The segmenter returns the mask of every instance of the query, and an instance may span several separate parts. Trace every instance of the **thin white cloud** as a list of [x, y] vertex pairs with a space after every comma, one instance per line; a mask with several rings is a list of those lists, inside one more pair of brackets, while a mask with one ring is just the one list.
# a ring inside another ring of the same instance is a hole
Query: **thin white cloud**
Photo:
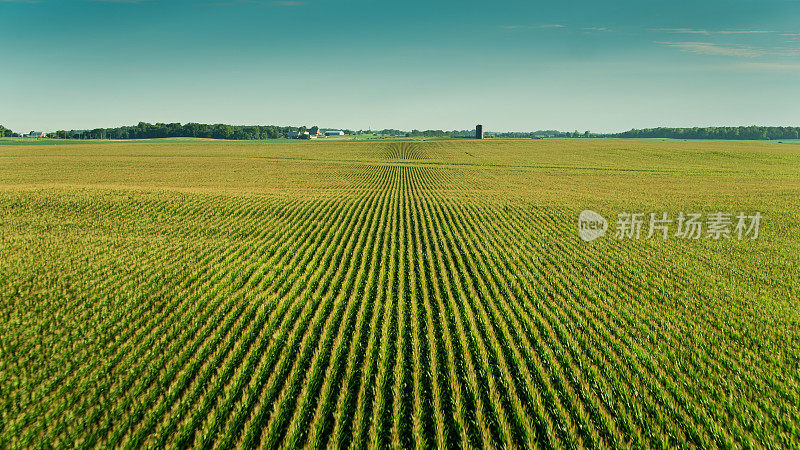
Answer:
[[774, 33], [774, 31], [764, 30], [722, 30], [720, 31], [712, 32], [712, 34], [723, 34], [721, 35], [730, 34], [763, 34]]
[[611, 32], [612, 30], [608, 28], [604, 27], [586, 27], [582, 29], [585, 31], [608, 32]]
[[796, 47], [786, 46], [777, 46], [772, 48], [770, 53], [777, 56], [790, 57], [800, 56], [800, 49]]
[[712, 30], [688, 28], [650, 28], [648, 31], [678, 34], [689, 34], [712, 35], [717, 34], [721, 35], [744, 34], [761, 34], [772, 33], [775, 31], [761, 30]]
[[298, 7], [306, 5], [306, 1], [276, 1], [254, 0], [226, 0], [217, 2], [200, 4], [197, 6], [208, 7], [230, 6], [239, 5], [254, 5], [282, 7]]
[[528, 25], [520, 25], [513, 24], [509, 25], [503, 25], [499, 28], [510, 30], [517, 29], [559, 29], [566, 28], [566, 26], [561, 24], [552, 24], [532, 25], [534, 26]]
[[679, 50], [692, 53], [705, 55], [722, 56], [755, 57], [762, 56], [767, 53], [761, 49], [743, 46], [725, 46], [716, 44], [709, 42], [674, 42], [656, 41], [657, 44], [679, 49]]
[[800, 63], [778, 63], [756, 62], [746, 62], [737, 66], [744, 69], [752, 70], [767, 71], [785, 71], [800, 72]]
[[652, 28], [647, 31], [662, 32], [670, 33], [693, 34], [698, 34], [707, 35], [711, 33], [707, 30], [698, 29], [682, 28]]

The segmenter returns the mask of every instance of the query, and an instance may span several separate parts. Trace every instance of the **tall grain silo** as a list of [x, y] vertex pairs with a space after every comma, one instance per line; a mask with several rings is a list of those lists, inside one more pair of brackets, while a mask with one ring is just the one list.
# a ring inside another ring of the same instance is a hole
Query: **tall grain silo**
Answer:
[[479, 124], [479, 125], [476, 126], [475, 137], [477, 139], [484, 139], [483, 126]]

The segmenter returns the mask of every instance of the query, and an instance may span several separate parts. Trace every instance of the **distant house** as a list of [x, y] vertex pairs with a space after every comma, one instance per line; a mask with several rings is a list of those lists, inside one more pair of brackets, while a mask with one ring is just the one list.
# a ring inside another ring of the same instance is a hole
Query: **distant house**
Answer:
[[43, 138], [47, 137], [47, 133], [45, 132], [32, 132], [25, 136], [35, 138]]
[[343, 131], [339, 130], [328, 130], [324, 132], [325, 136], [340, 136], [345, 134]]
[[298, 139], [305, 139], [305, 137], [303, 136], [308, 136], [309, 139], [315, 139], [318, 137], [318, 133], [316, 133], [308, 131], [297, 131], [299, 132], [294, 132], [289, 134], [288, 136], [289, 138]]
[[[287, 137], [294, 138], [303, 138], [306, 136], [311, 139], [315, 139], [321, 136], [329, 136], [328, 132], [325, 132], [318, 127], [315, 126], [310, 128], [306, 131], [301, 131], [290, 133]], [[335, 131], [334, 134], [338, 134], [343, 135], [344, 133], [340, 131]]]

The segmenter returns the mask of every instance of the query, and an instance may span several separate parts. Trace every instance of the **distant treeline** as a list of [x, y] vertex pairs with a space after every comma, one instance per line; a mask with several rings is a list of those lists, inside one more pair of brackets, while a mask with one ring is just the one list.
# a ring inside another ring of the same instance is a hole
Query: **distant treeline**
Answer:
[[181, 137], [189, 137], [219, 139], [242, 140], [277, 139], [306, 128], [304, 127], [255, 126], [244, 126], [220, 124], [210, 124], [188, 123], [183, 125], [179, 123], [160, 123], [152, 124], [141, 122], [135, 126], [125, 126], [113, 128], [98, 128], [90, 130], [60, 130], [50, 137], [65, 139], [143, 139]]
[[4, 127], [4, 126], [0, 125], [0, 137], [19, 137], [19, 134], [15, 133], [11, 130]]
[[[601, 135], [584, 131], [565, 132], [554, 130], [541, 130], [532, 132], [494, 132], [488, 131], [484, 133], [488, 137], [525, 139], [551, 138], [596, 137], [602, 136]], [[377, 135], [415, 137], [432, 137], [455, 138], [475, 138], [475, 130], [454, 130], [450, 131], [438, 130], [426, 130], [422, 131], [418, 130], [406, 131], [394, 129], [382, 129], [384, 130], [363, 132]]]
[[371, 130], [362, 132], [360, 133], [388, 136], [422, 137], [435, 137], [458, 138], [467, 138], [475, 136], [475, 130], [454, 130], [450, 131], [440, 130], [419, 130], [415, 129], [411, 131], [406, 131], [395, 129], [384, 129], [382, 130]]
[[[304, 126], [246, 126], [221, 124], [177, 123], [160, 123], [152, 124], [141, 122], [137, 125], [112, 128], [98, 128], [90, 130], [60, 130], [54, 133], [49, 133], [47, 137], [62, 139], [149, 139], [156, 138], [189, 137], [234, 140], [256, 140], [294, 137], [310, 129]], [[585, 131], [564, 132], [555, 130], [542, 130], [530, 132], [485, 132], [486, 137], [526, 139], [553, 138], [593, 138], [597, 137], [634, 138], [709, 139], [758, 140], [800, 139], [800, 127], [741, 126], [737, 127], [652, 128], [646, 129], [634, 129], [619, 133], [602, 134]], [[345, 134], [367, 134], [396, 137], [474, 138], [475, 130], [418, 130], [406, 131], [394, 129], [353, 131], [343, 130]], [[0, 137], [18, 137], [21, 135], [0, 125]], [[319, 127], [311, 127], [312, 132]]]
[[800, 138], [800, 127], [778, 127], [756, 126], [739, 126], [741, 127], [667, 128], [634, 129], [625, 132], [612, 134], [607, 136], [622, 138], [661, 138], [684, 139], [722, 139], [745, 140], [762, 140], [795, 139]]
[[502, 138], [527, 139], [556, 138], [580, 138], [603, 137], [603, 135], [586, 131], [581, 132], [576, 130], [573, 132], [566, 132], [554, 130], [539, 130], [532, 132], [487, 132], [486, 135]]

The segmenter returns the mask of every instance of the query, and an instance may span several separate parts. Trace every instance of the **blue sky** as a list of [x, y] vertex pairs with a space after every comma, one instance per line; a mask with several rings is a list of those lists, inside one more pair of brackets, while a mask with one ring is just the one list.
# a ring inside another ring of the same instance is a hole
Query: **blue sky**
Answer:
[[657, 126], [760, 125], [800, 125], [800, 0], [612, 1], [416, 1], [317, 0], [297, 1], [224, 0], [0, 0], [0, 38], [5, 52], [0, 65], [0, 123], [16, 131], [71, 129], [153, 122], [309, 125], [349, 128], [466, 129], [483, 122], [488, 130], [527, 130], [546, 129], [608, 131]]

